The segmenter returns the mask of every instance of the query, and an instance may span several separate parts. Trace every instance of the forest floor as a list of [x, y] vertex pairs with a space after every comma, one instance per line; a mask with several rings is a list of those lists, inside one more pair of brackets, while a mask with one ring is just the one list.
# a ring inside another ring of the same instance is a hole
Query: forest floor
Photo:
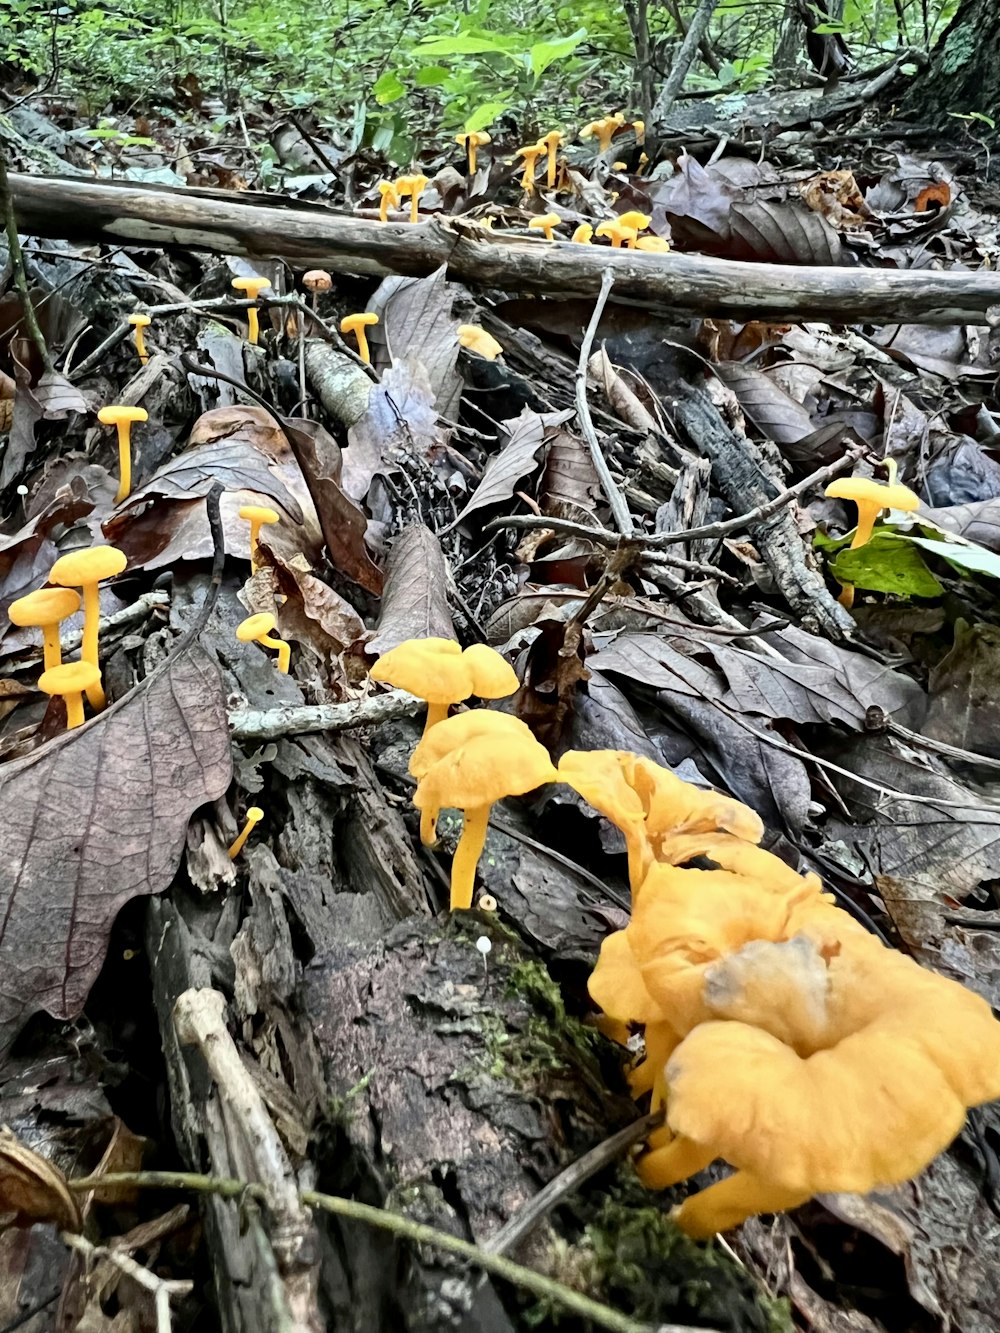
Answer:
[[[522, 189], [514, 142], [488, 145], [470, 177], [458, 149], [428, 163], [415, 227], [406, 201], [377, 221], [385, 162], [248, 106], [244, 122], [274, 150], [265, 199], [251, 144], [217, 139], [211, 99], [189, 87], [187, 106], [115, 118], [114, 133], [93, 137], [68, 98], [0, 98], [0, 130], [37, 334], [0, 243], [0, 813], [3, 849], [0, 1014], [0, 1209], [18, 1223], [0, 1234], [0, 1328], [104, 1330], [686, 1328], [726, 1330], [996, 1330], [1000, 1120], [987, 1106], [916, 1182], [871, 1196], [829, 1195], [701, 1246], [667, 1219], [685, 1189], [646, 1193], [629, 1160], [648, 1123], [628, 1095], [624, 1050], [598, 1033], [586, 985], [603, 937], [626, 922], [629, 900], [621, 835], [567, 790], [495, 809], [472, 913], [445, 914], [457, 820], [443, 818], [436, 850], [420, 847], [408, 768], [423, 705], [368, 679], [377, 655], [412, 637], [491, 643], [517, 668], [514, 709], [555, 756], [570, 748], [631, 750], [746, 803], [764, 819], [766, 846], [794, 868], [810, 869], [872, 932], [1000, 1006], [1000, 704], [1000, 440], [997, 201], [982, 184], [982, 146], [930, 138], [867, 107], [825, 127], [814, 102], [683, 108], [652, 161], [627, 123], [605, 153], [567, 135], [553, 180]], [[61, 703], [38, 692], [39, 637], [8, 622], [9, 603], [45, 583], [58, 555], [94, 541], [119, 547], [128, 567], [100, 590], [106, 711], [67, 733]], [[829, 480], [854, 471], [910, 486], [921, 508], [885, 515], [868, 545], [851, 551], [854, 507], [823, 496]], [[642, 212], [669, 254], [566, 243], [629, 209]], [[478, 1258], [386, 1230], [315, 1191], [428, 1225], [476, 1247]], [[113, 402], [146, 410], [133, 435], [131, 493], [118, 502], [119, 448], [94, 413]], [[272, 614], [292, 656], [288, 675], [234, 628], [250, 613]], [[342, 316], [374, 312], [369, 366], [338, 332]], [[234, 278], [266, 277], [256, 344]], [[274, 507], [251, 573], [246, 503]], [[483, 328], [502, 348], [496, 360], [460, 346], [459, 325]], [[127, 1184], [97, 1178], [138, 1170], [208, 1176]], [[226, 854], [252, 805], [265, 814], [236, 860]], [[325, 245], [330, 285], [310, 292], [302, 276]], [[304, 240], [346, 216], [356, 241]], [[142, 364], [127, 319], [150, 316]], [[555, 246], [529, 224], [556, 213]], [[26, 177], [61, 179], [43, 199]]]

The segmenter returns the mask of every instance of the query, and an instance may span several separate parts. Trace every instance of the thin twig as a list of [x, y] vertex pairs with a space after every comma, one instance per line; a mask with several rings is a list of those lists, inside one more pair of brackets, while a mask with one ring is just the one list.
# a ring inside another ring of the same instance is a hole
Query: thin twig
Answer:
[[589, 447], [593, 463], [619, 532], [629, 538], [634, 530], [631, 514], [620, 488], [615, 483], [603, 454], [590, 413], [587, 397], [587, 383], [588, 365], [595, 336], [615, 279], [614, 270], [608, 268], [603, 271], [600, 291], [582, 341], [575, 377], [575, 400], [581, 431]]
[[193, 1282], [188, 1279], [162, 1279], [128, 1255], [105, 1246], [94, 1245], [81, 1234], [65, 1232], [60, 1236], [66, 1246], [84, 1256], [88, 1261], [103, 1260], [118, 1268], [151, 1295], [154, 1300], [157, 1333], [171, 1333], [170, 1302], [171, 1297], [186, 1296], [193, 1288]]
[[51, 356], [38, 322], [36, 312], [31, 298], [19, 240], [16, 216], [8, 181], [6, 155], [0, 142], [0, 211], [3, 215], [14, 281], [21, 300], [23, 319], [28, 332], [37, 349], [46, 372], [53, 373], [54, 368]]
[[[803, 494], [850, 470], [867, 451], [867, 446], [855, 446], [834, 463], [824, 466], [751, 510], [730, 519], [717, 521], [687, 530], [653, 534], [633, 533], [631, 539], [637, 544], [648, 548], [657, 549], [673, 544], [707, 538], [719, 538], [765, 520]], [[582, 537], [603, 545], [617, 546], [621, 539], [618, 533], [602, 528], [579, 524], [564, 519], [530, 516], [512, 516], [492, 520], [484, 526], [484, 533], [505, 527], [528, 530], [545, 529]]]
[[[497, 1277], [555, 1304], [611, 1333], [653, 1333], [652, 1326], [613, 1309], [523, 1265], [479, 1247], [461, 1238], [380, 1208], [353, 1200], [304, 1189], [299, 1197], [304, 1205], [387, 1231], [415, 1244], [430, 1246], [464, 1259]], [[66, 1182], [74, 1192], [94, 1192], [123, 1187], [181, 1190], [230, 1198], [251, 1197], [266, 1204], [265, 1190], [259, 1185], [235, 1179], [180, 1172], [138, 1172], [94, 1176]], [[655, 1333], [696, 1333], [683, 1326], [659, 1325]], [[715, 1333], [711, 1329], [699, 1333]]]

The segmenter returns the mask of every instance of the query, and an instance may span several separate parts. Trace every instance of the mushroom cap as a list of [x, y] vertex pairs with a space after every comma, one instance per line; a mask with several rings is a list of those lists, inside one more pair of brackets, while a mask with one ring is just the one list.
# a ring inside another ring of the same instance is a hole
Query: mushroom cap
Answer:
[[460, 346], [468, 350], [473, 351], [491, 361], [495, 360], [504, 350], [501, 344], [484, 330], [474, 325], [466, 324], [458, 326], [457, 333]]
[[56, 560], [49, 573], [49, 582], [62, 587], [84, 587], [118, 575], [125, 570], [128, 560], [124, 552], [110, 545], [100, 545], [69, 553]]
[[578, 751], [569, 750], [561, 756], [558, 766], [560, 780], [569, 785], [600, 813], [623, 830], [642, 830], [645, 814], [640, 797], [627, 782], [621, 761], [626, 752], [608, 750]]
[[[499, 713], [481, 709], [481, 713], [467, 713], [440, 721], [433, 730], [447, 729], [437, 744], [450, 743], [447, 752], [427, 770], [414, 795], [414, 803], [419, 810], [436, 812], [443, 808], [467, 810], [491, 805], [506, 796], [522, 795], [558, 777], [547, 752], [524, 723]], [[494, 720], [485, 734], [481, 728], [486, 717]]]
[[546, 153], [546, 149], [543, 143], [536, 143], [516, 150], [515, 157], [523, 157], [526, 161], [531, 160], [535, 160]]
[[410, 194], [420, 194], [429, 182], [429, 177], [420, 173], [416, 173], [409, 177], [410, 183]]
[[885, 484], [869, 478], [859, 477], [837, 478], [827, 486], [825, 493], [827, 497], [852, 501], [860, 506], [896, 509], [911, 512], [919, 508], [920, 498], [907, 487], [899, 484]]
[[247, 808], [245, 816], [248, 823], [255, 824], [263, 820], [265, 816], [262, 808], [255, 806], [251, 806]]
[[529, 229], [541, 229], [554, 227], [560, 224], [564, 220], [557, 214], [553, 212], [531, 219], [528, 224]]
[[239, 508], [239, 517], [247, 521], [256, 521], [262, 524], [274, 524], [280, 522], [280, 516], [276, 510], [268, 506], [244, 505]]
[[618, 220], [601, 223], [596, 230], [596, 235], [600, 238], [605, 238], [623, 240], [635, 240], [638, 236], [637, 229], [622, 224]]
[[[417, 780], [422, 779], [433, 766], [447, 755], [457, 745], [456, 734], [464, 743], [474, 738], [495, 736], [505, 731], [511, 734], [523, 735], [524, 724], [510, 714], [495, 710], [476, 709], [446, 720], [450, 725], [442, 732], [444, 721], [438, 723], [425, 733], [412, 754], [409, 765], [409, 771]], [[452, 727], [450, 723], [462, 723], [461, 727]]]
[[362, 312], [345, 316], [340, 322], [340, 331], [344, 333], [354, 332], [361, 328], [377, 325], [379, 321], [379, 315], [368, 312]]
[[42, 627], [55, 624], [78, 612], [81, 606], [81, 596], [70, 588], [59, 587], [39, 589], [16, 600], [9, 605], [7, 614], [12, 623], [20, 627]]
[[576, 228], [571, 238], [571, 242], [582, 243], [589, 243], [594, 234], [594, 230], [592, 225], [588, 223], [581, 223]]
[[742, 803], [710, 790], [704, 790], [679, 778], [668, 769], [644, 757], [624, 752], [621, 759], [626, 782], [637, 792], [643, 805], [648, 835], [664, 838], [677, 834], [716, 831], [722, 830], [751, 843], [759, 843], [764, 831], [763, 822], [754, 810]]
[[461, 647], [455, 640], [433, 637], [405, 641], [381, 656], [369, 673], [372, 679], [392, 685], [434, 704], [455, 703], [467, 698], [472, 692], [471, 674], [463, 659]]
[[98, 419], [104, 425], [116, 425], [120, 422], [144, 422], [148, 420], [148, 412], [142, 407], [117, 404], [101, 408], [97, 413]]
[[259, 613], [245, 618], [236, 628], [236, 637], [242, 642], [255, 642], [265, 635], [269, 634], [275, 630], [276, 626], [275, 616], [271, 613]]
[[618, 215], [618, 221], [620, 224], [637, 230], [638, 231], [644, 230], [650, 226], [652, 219], [651, 215], [647, 215], [636, 210], [631, 210]]
[[484, 146], [492, 141], [491, 136], [486, 131], [473, 131], [469, 132], [464, 132], [456, 135], [455, 141], [465, 148], [471, 144], [478, 148]]
[[494, 699], [506, 697], [516, 692], [520, 687], [520, 682], [514, 670], [502, 655], [486, 644], [475, 644], [463, 650], [463, 661], [472, 674], [472, 693], [481, 698]]
[[562, 132], [556, 130], [552, 130], [540, 138], [538, 142], [548, 151], [551, 148], [555, 148], [561, 145], [564, 141], [564, 136]]
[[312, 292], [329, 291], [332, 287], [332, 278], [329, 272], [319, 269], [304, 272], [302, 281], [306, 289]]
[[[861, 1192], [908, 1179], [924, 1167], [960, 1130], [967, 1108], [1000, 1094], [1000, 1027], [983, 999], [866, 936], [826, 959], [809, 940], [795, 939], [783, 944], [759, 944], [719, 965], [708, 989], [712, 1006], [724, 1020], [701, 1023], [677, 1048], [666, 1067], [671, 1093], [667, 1118], [672, 1129], [712, 1149], [726, 1161], [775, 1184], [808, 1193], [843, 1190]], [[787, 1041], [771, 1029], [779, 1023], [792, 1027]], [[772, 1021], [760, 1026], [763, 1001]]]
[[71, 694], [92, 689], [101, 683], [101, 673], [99, 668], [91, 663], [83, 661], [74, 661], [50, 668], [39, 676], [38, 687], [49, 696]]
[[671, 248], [670, 243], [664, 238], [657, 236], [641, 236], [637, 238], [635, 248], [646, 252], [655, 253], [668, 253]]
[[137, 327], [145, 328], [152, 323], [151, 317], [145, 314], [139, 313], [134, 313], [128, 317], [128, 323]]
[[384, 180], [378, 182], [377, 187], [382, 197], [389, 196], [390, 202], [398, 204], [399, 200], [399, 193], [402, 183], [407, 178], [402, 178], [395, 182]]
[[270, 280], [258, 275], [243, 277], [238, 277], [232, 280], [231, 285], [234, 289], [246, 292], [249, 298], [256, 299], [262, 289], [272, 285]]

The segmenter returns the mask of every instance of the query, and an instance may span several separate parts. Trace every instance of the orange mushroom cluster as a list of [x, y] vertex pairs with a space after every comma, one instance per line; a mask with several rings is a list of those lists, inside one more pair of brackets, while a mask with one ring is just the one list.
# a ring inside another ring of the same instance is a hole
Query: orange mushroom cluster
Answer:
[[[679, 1227], [698, 1239], [738, 1225], [751, 1215], [795, 1207], [821, 1191], [865, 1192], [909, 1180], [959, 1133], [968, 1108], [1000, 1096], [1000, 1025], [983, 999], [888, 948], [836, 904], [813, 874], [799, 874], [757, 844], [763, 828], [752, 810], [682, 782], [660, 766], [633, 755], [570, 751], [559, 763], [559, 775], [622, 830], [628, 851], [634, 908], [628, 926], [605, 939], [589, 987], [608, 1034], [624, 1042], [633, 1028], [643, 1028], [646, 1055], [629, 1077], [634, 1096], [649, 1094], [666, 1119], [637, 1165], [641, 1179], [653, 1189], [679, 1184], [718, 1160], [735, 1169], [726, 1178], [690, 1196], [674, 1213]], [[713, 869], [686, 866], [696, 856], [713, 862]]]
[[[624, 1044], [641, 1028], [646, 1051], [629, 1078], [635, 1097], [648, 1095], [665, 1118], [638, 1164], [639, 1177], [652, 1189], [678, 1185], [717, 1161], [732, 1168], [730, 1175], [690, 1195], [674, 1212], [676, 1223], [693, 1238], [707, 1238], [760, 1213], [794, 1208], [819, 1192], [867, 1192], [911, 1179], [958, 1135], [969, 1108], [1000, 1097], [1000, 1026], [985, 1000], [884, 945], [835, 902], [815, 875], [799, 873], [758, 845], [764, 828], [757, 814], [736, 800], [695, 787], [648, 758], [620, 751], [568, 751], [555, 767], [524, 722], [489, 708], [447, 717], [448, 707], [476, 693], [488, 698], [511, 692], [517, 682], [504, 660], [482, 645], [464, 652], [451, 640], [427, 639], [406, 642], [382, 657], [370, 674], [429, 699], [427, 726], [411, 760], [423, 843], [432, 844], [442, 808], [462, 809], [465, 821], [452, 866], [451, 907], [468, 909], [493, 803], [555, 781], [567, 784], [623, 831], [634, 907], [628, 924], [605, 939], [589, 985], [606, 1033]], [[510, 673], [510, 689], [472, 681], [492, 655], [497, 678]]]
[[[7, 612], [11, 622], [20, 627], [39, 628], [43, 636], [43, 671], [38, 683], [43, 693], [64, 698], [68, 727], [72, 729], [82, 724], [85, 718], [83, 699], [85, 694], [95, 712], [104, 708], [105, 702], [99, 660], [99, 585], [104, 580], [122, 573], [127, 566], [127, 557], [114, 546], [100, 545], [65, 555], [56, 560], [49, 573], [49, 583], [56, 586], [39, 589], [12, 602]], [[80, 661], [62, 663], [60, 623], [81, 611], [85, 612]]]

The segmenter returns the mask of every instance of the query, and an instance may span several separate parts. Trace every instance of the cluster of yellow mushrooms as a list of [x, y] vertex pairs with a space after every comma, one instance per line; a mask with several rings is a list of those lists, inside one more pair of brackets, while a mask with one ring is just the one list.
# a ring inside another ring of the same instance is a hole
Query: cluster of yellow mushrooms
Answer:
[[[726, 1178], [690, 1196], [674, 1213], [680, 1228], [700, 1239], [735, 1226], [754, 1214], [792, 1208], [821, 1192], [865, 1192], [909, 1180], [960, 1132], [968, 1108], [1000, 1096], [1000, 1027], [983, 998], [886, 947], [833, 901], [814, 874], [801, 875], [757, 845], [764, 831], [758, 815], [739, 802], [696, 788], [647, 758], [619, 751], [565, 752], [556, 766], [525, 724], [503, 712], [480, 708], [448, 717], [449, 706], [475, 695], [492, 700], [515, 692], [518, 679], [502, 657], [483, 645], [463, 650], [449, 639], [404, 642], [380, 658], [371, 675], [428, 700], [427, 726], [410, 762], [423, 842], [431, 844], [442, 808], [463, 810], [465, 822], [452, 865], [451, 907], [469, 908], [492, 803], [551, 782], [566, 783], [623, 831], [628, 855], [633, 910], [627, 926], [606, 938], [589, 985], [606, 1034], [623, 1043], [642, 1028], [646, 1054], [630, 1076], [635, 1096], [648, 1094], [665, 1119], [637, 1164], [641, 1179], [653, 1189], [678, 1184], [717, 1161], [735, 1169]], [[690, 868], [701, 857], [713, 868]]]

